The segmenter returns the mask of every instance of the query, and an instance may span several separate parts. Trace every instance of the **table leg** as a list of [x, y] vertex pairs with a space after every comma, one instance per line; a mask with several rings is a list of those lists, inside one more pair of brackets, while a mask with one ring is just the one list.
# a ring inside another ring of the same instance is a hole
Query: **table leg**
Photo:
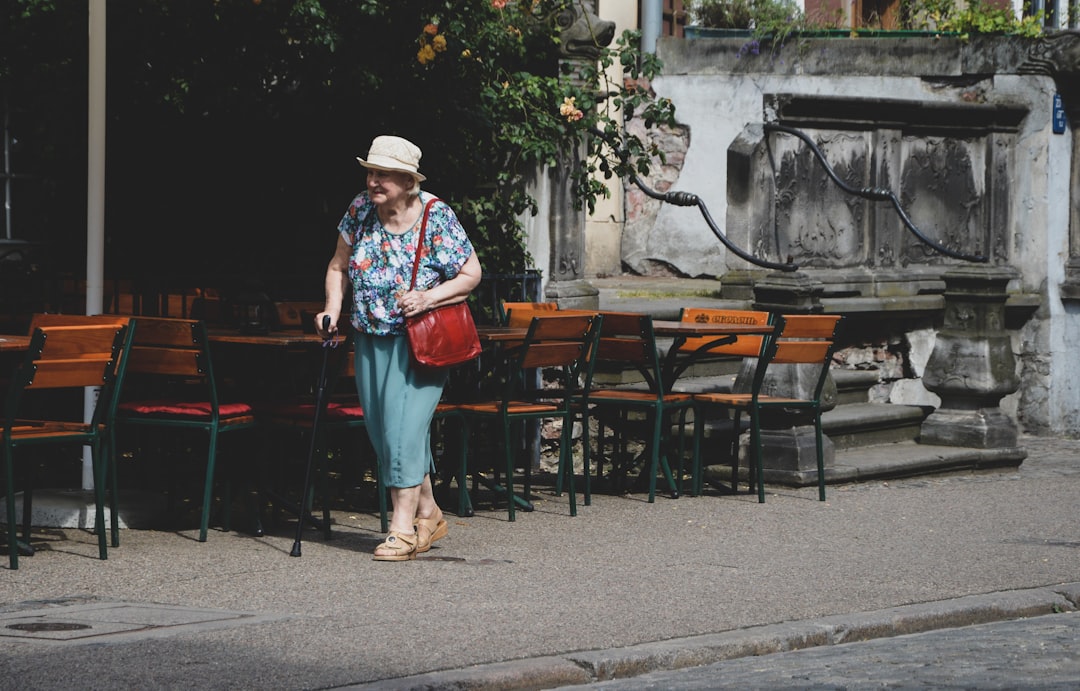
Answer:
[[709, 342], [692, 352], [680, 355], [680, 350], [686, 342], [688, 337], [684, 336], [675, 336], [661, 363], [661, 369], [663, 380], [663, 389], [665, 393], [670, 393], [675, 382], [686, 370], [711, 349], [723, 345], [734, 343], [737, 337], [732, 335], [717, 338]]

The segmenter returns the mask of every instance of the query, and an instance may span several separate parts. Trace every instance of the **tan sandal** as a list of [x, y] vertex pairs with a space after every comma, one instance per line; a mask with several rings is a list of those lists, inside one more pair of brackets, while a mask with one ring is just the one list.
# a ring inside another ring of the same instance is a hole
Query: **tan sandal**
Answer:
[[424, 553], [430, 550], [432, 544], [436, 541], [445, 537], [448, 533], [448, 524], [443, 518], [442, 510], [437, 510], [437, 513], [430, 518], [419, 518], [415, 519], [414, 523], [417, 535], [417, 542], [416, 553]]
[[[417, 534], [407, 534], [396, 531], [390, 531], [387, 538], [375, 548], [374, 560], [381, 561], [402, 561], [415, 559], [417, 552]], [[391, 550], [388, 554], [378, 554], [378, 550]]]

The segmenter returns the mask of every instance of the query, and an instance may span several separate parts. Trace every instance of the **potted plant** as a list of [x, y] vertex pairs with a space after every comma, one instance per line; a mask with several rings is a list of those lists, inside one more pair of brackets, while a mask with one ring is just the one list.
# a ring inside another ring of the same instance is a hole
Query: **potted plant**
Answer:
[[699, 34], [699, 29], [722, 29], [749, 30], [752, 18], [751, 3], [755, 0], [687, 0], [685, 7], [691, 22], [686, 28], [686, 35]]
[[997, 34], [1036, 37], [1042, 34], [1043, 11], [1019, 17], [1011, 7], [1000, 8], [986, 0], [901, 0], [898, 26], [888, 28], [881, 26], [849, 26], [843, 11], [838, 9], [835, 14], [808, 17], [794, 0], [686, 0], [686, 10], [691, 23], [684, 29], [687, 38], [714, 36], [750, 35], [757, 41], [769, 40], [775, 45], [782, 45], [789, 36], [816, 37], [820, 36], [873, 37], [916, 34], [951, 35], [966, 39], [970, 34]]
[[759, 37], [769, 34], [786, 34], [805, 25], [805, 15], [794, 0], [687, 0], [686, 9], [691, 22], [685, 29], [685, 35], [689, 38], [712, 36], [751, 35]]

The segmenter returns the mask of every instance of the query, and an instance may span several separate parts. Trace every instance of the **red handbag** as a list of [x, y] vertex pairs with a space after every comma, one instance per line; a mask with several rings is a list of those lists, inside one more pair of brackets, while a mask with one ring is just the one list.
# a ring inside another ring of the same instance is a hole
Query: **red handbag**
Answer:
[[[415, 363], [423, 367], [440, 368], [461, 364], [479, 356], [481, 347], [473, 318], [465, 301], [432, 309], [418, 315], [406, 318], [405, 322], [411, 355]], [[417, 253], [413, 268], [410, 290], [414, 290], [420, 259], [420, 250], [423, 246], [430, 207], [439, 199], [433, 198], [425, 204], [417, 245]]]

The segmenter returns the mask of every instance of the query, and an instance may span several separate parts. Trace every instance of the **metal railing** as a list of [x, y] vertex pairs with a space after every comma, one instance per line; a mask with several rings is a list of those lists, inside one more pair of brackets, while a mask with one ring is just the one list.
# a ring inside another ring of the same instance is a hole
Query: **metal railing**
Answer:
[[[820, 149], [809, 136], [797, 129], [773, 123], [764, 123], [764, 131], [789, 134], [798, 138], [805, 143], [825, 170], [831, 180], [846, 193], [872, 201], [883, 201], [890, 202], [904, 225], [919, 241], [945, 256], [970, 262], [985, 263], [990, 260], [986, 256], [966, 253], [948, 248], [925, 235], [914, 223], [903, 208], [898, 198], [892, 191], [879, 188], [856, 188], [847, 184], [837, 175]], [[790, 272], [798, 270], [799, 266], [789, 257], [786, 263], [773, 262], [754, 256], [733, 243], [717, 225], [703, 201], [693, 193], [677, 191], [662, 193], [652, 189], [633, 171], [630, 175], [630, 180], [651, 198], [679, 206], [697, 206], [710, 229], [726, 248], [741, 259], [758, 266], [775, 270]], [[626, 152], [613, 137], [593, 128], [592, 133], [607, 141], [620, 159], [625, 162], [627, 158]]]
[[[695, 194], [689, 192], [673, 191], [662, 193], [650, 188], [636, 172], [630, 172], [630, 180], [651, 198], [678, 206], [696, 206], [712, 232], [728, 250], [740, 258], [755, 265], [779, 271], [790, 272], [798, 270], [798, 265], [790, 261], [786, 263], [773, 262], [754, 256], [732, 242], [718, 226], [702, 200]], [[628, 157], [626, 151], [614, 137], [592, 127], [590, 132], [606, 141], [618, 157], [626, 164]]]

